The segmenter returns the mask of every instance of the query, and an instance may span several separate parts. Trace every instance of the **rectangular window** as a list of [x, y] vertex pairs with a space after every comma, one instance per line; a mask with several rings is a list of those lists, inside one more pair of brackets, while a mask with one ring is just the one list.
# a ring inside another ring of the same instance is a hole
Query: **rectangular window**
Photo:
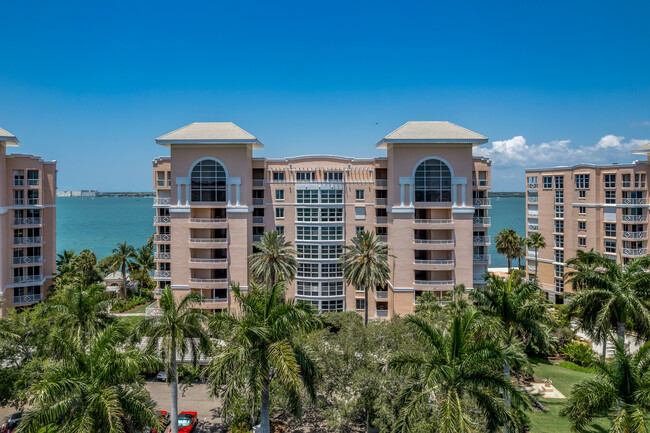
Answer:
[[318, 240], [318, 227], [300, 226], [296, 226], [296, 240]]
[[39, 172], [36, 170], [28, 170], [28, 186], [38, 186], [39, 182]]
[[563, 263], [564, 261], [564, 251], [562, 250], [555, 250], [554, 253], [554, 261], [558, 263]]
[[637, 173], [636, 175], [635, 173], [635, 188], [645, 188], [646, 184], [646, 175], [641, 173]]
[[280, 207], [275, 209], [275, 214], [276, 218], [281, 219], [283, 219], [285, 215], [284, 212], [284, 208]]
[[616, 240], [610, 239], [605, 239], [604, 242], [605, 252], [608, 253], [616, 253]]
[[555, 208], [555, 218], [564, 218], [564, 206], [558, 205], [556, 205]]
[[284, 189], [279, 189], [275, 190], [275, 199], [278, 200], [284, 200], [285, 196], [284, 193]]
[[631, 175], [629, 174], [623, 174], [622, 177], [622, 187], [625, 188], [630, 188], [631, 184]]
[[339, 257], [342, 253], [342, 246], [340, 245], [324, 245], [322, 246], [321, 247], [321, 258], [324, 259], [338, 259]]
[[563, 292], [564, 290], [564, 281], [561, 279], [556, 279], [555, 282], [555, 290], [558, 292]]
[[580, 206], [579, 209], [579, 214], [584, 215], [586, 214], [586, 207], [584, 206]]
[[589, 189], [590, 185], [589, 186], [590, 180], [590, 175], [588, 174], [576, 174], [575, 179], [576, 190], [577, 189]]
[[578, 221], [578, 230], [585, 231], [586, 229], [586, 221]]
[[339, 240], [343, 240], [343, 227], [337, 226], [339, 227], [326, 227], [321, 227], [321, 240], [328, 240], [332, 241]]
[[307, 278], [319, 278], [319, 263], [299, 263], [298, 267], [296, 271], [296, 277]]
[[564, 203], [564, 194], [563, 190], [556, 190], [555, 193], [555, 203]]
[[39, 191], [37, 190], [29, 190], [28, 193], [28, 204], [31, 205], [38, 205], [39, 203]]
[[586, 238], [584, 237], [578, 237], [578, 246], [581, 247], [586, 247]]
[[343, 282], [321, 282], [321, 296], [343, 296]]
[[362, 226], [356, 226], [356, 232], [357, 234], [362, 232], [364, 231], [364, 227]]
[[325, 180], [329, 182], [341, 182], [343, 179], [343, 172], [337, 171], [335, 172], [326, 172], [325, 175]]
[[578, 191], [579, 195], [579, 199], [585, 199], [586, 197], [586, 191], [584, 190], [580, 190]]
[[605, 193], [605, 203], [608, 204], [615, 204], [616, 202], [616, 190], [606, 190]]
[[343, 221], [343, 215], [342, 217], [343, 208], [320, 208], [321, 217], [321, 221], [326, 222], [339, 222]]
[[300, 207], [296, 209], [296, 220], [299, 222], [318, 222], [319, 218], [318, 219], [318, 214], [319, 208], [300, 208]]
[[300, 182], [301, 181], [309, 181], [313, 180], [313, 173], [311, 172], [297, 172], [296, 175], [296, 180]]
[[319, 286], [318, 282], [310, 281], [296, 281], [296, 294], [300, 296], [319, 296]]
[[605, 223], [605, 236], [608, 237], [616, 237], [616, 223]]
[[557, 233], [563, 233], [564, 231], [564, 221], [560, 220], [556, 220], [555, 222], [554, 220], [554, 232]]
[[543, 188], [546, 189], [551, 189], [553, 185], [553, 177], [551, 176], [543, 176]]
[[343, 203], [343, 190], [321, 190], [321, 203], [329, 203], [327, 204], [336, 203]]
[[343, 276], [341, 267], [339, 263], [323, 263], [321, 266], [321, 278], [342, 278]]
[[538, 177], [536, 176], [531, 176], [527, 177], [527, 183], [529, 188], [537, 188], [538, 182]]
[[280, 236], [281, 234], [283, 237], [285, 233], [284, 229], [284, 226], [276, 226], [276, 230]]
[[366, 213], [365, 207], [355, 207], [355, 219], [365, 219]]
[[560, 176], [556, 175], [554, 178], [555, 188], [558, 189], [563, 189], [564, 187], [564, 176]]
[[564, 275], [564, 267], [561, 265], [554, 265], [554, 276], [557, 278], [562, 278]]
[[343, 300], [324, 300], [322, 301], [321, 302], [321, 311], [325, 312], [330, 311], [343, 311]]
[[24, 186], [24, 171], [22, 170], [14, 170], [13, 172], [14, 178], [13, 182], [13, 186]]
[[296, 246], [297, 254], [299, 259], [319, 259], [319, 249], [318, 245], [313, 245], [297, 244]]
[[554, 247], [557, 248], [563, 248], [564, 246], [564, 239], [563, 235], [554, 235]]
[[616, 188], [616, 174], [605, 174], [603, 175], [604, 183], [604, 187], [607, 188]]
[[272, 175], [273, 181], [284, 181], [285, 179], [285, 172], [273, 172]]
[[363, 190], [357, 189], [355, 192], [356, 200], [364, 200], [365, 196], [365, 191]]
[[355, 299], [356, 309], [358, 311], [365, 311], [365, 299]]
[[157, 171], [157, 187], [164, 187], [165, 185], [165, 172], [163, 171]]
[[297, 203], [304, 204], [318, 204], [318, 190], [312, 189], [314, 190], [296, 190]]

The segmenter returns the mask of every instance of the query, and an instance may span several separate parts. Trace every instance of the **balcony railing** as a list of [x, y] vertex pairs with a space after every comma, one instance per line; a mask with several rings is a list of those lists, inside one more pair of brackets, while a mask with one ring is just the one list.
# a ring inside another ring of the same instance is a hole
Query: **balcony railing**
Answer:
[[414, 222], [416, 224], [453, 224], [453, 220], [451, 219], [415, 219]]
[[382, 206], [387, 205], [387, 198], [376, 198], [375, 200], [375, 204], [378, 205]]
[[490, 217], [474, 217], [473, 220], [473, 224], [476, 225], [489, 225], [491, 224], [491, 220]]
[[13, 182], [13, 186], [16, 187], [20, 187], [24, 186], [24, 179], [14, 179]]
[[536, 196], [528, 196], [527, 200], [529, 204], [530, 203], [538, 203], [538, 197]]
[[640, 232], [636, 232], [624, 231], [622, 235], [623, 239], [643, 239], [647, 237], [647, 232], [644, 231]]
[[171, 271], [161, 270], [155, 270], [154, 273], [154, 279], [166, 280], [170, 280], [171, 278]]
[[623, 251], [623, 255], [634, 256], [641, 256], [646, 255], [646, 248], [638, 248], [634, 249], [628, 248], [624, 248]]
[[20, 206], [24, 205], [24, 199], [22, 198], [14, 198], [13, 202], [14, 204], [14, 206]]
[[388, 310], [376, 310], [376, 318], [388, 318]]
[[157, 224], [167, 224], [171, 223], [171, 217], [169, 216], [154, 216], [154, 223]]
[[222, 298], [203, 298], [201, 302], [202, 303], [223, 303], [228, 302], [228, 298], [226, 297]]
[[191, 238], [189, 239], [190, 243], [225, 243], [229, 240], [226, 238]]
[[414, 239], [414, 243], [417, 244], [441, 244], [439, 245], [453, 244], [455, 240], [447, 239]]
[[37, 179], [28, 179], [28, 186], [38, 186], [39, 184], [39, 180]]
[[36, 237], [14, 237], [13, 240], [13, 245], [28, 245], [41, 244], [42, 242], [42, 237], [38, 236]]
[[40, 217], [29, 217], [25, 218], [14, 218], [13, 221], [13, 225], [17, 226], [36, 225], [41, 225], [42, 223], [42, 218]]
[[529, 183], [527, 184], [528, 188], [529, 189], [537, 189], [538, 187], [538, 183]]
[[387, 217], [383, 216], [385, 217], [376, 217], [376, 224], [387, 224]]
[[225, 278], [219, 279], [214, 279], [194, 278], [190, 278], [190, 282], [193, 283], [227, 283], [229, 279]]
[[227, 263], [228, 259], [224, 258], [190, 258], [188, 263]]
[[171, 198], [167, 197], [168, 198], [154, 198], [154, 206], [169, 206], [171, 203]]
[[226, 223], [228, 219], [222, 218], [190, 218], [190, 223]]
[[452, 265], [454, 264], [454, 260], [442, 259], [438, 259], [434, 260], [414, 260], [414, 264], [419, 265]]
[[20, 265], [27, 264], [25, 265], [34, 264], [41, 264], [42, 262], [42, 256], [38, 255], [40, 256], [27, 256], [13, 257], [12, 260], [12, 264], [16, 265]]
[[478, 182], [478, 186], [481, 187], [488, 187], [488, 181], [484, 179], [479, 179]]
[[640, 222], [645, 221], [646, 218], [645, 215], [622, 215], [622, 221], [625, 222]]
[[379, 235], [376, 237], [380, 240], [379, 241], [383, 242], [387, 242], [388, 240], [388, 239], [387, 235]]
[[454, 284], [454, 280], [415, 280], [414, 283], [416, 285], [440, 286], [449, 286]]
[[13, 276], [12, 279], [12, 284], [34, 283], [39, 282], [43, 280], [43, 275], [25, 275], [21, 276]]
[[474, 198], [474, 206], [489, 206], [491, 205], [491, 201], [490, 198]]
[[254, 198], [252, 199], [253, 205], [263, 205], [264, 203], [264, 198]]
[[264, 224], [264, 216], [253, 216], [252, 219], [252, 223], [255, 224]]
[[154, 253], [154, 259], [159, 260], [170, 260], [171, 258], [171, 253], [169, 252], [158, 252]]
[[528, 230], [538, 230], [538, 224], [528, 224]]
[[153, 295], [154, 297], [158, 297], [162, 296], [163, 289], [159, 288], [157, 288], [153, 290]]
[[388, 291], [379, 291], [379, 290], [375, 292], [375, 295], [376, 299], [388, 299]]
[[145, 316], [149, 317], [152, 316], [160, 316], [164, 313], [163, 312], [162, 308], [152, 306], [146, 307], [145, 312]]
[[31, 206], [36, 206], [40, 204], [40, 202], [38, 198], [29, 198], [28, 201], [28, 205]]
[[539, 215], [539, 211], [537, 210], [528, 210], [527, 214], [528, 214], [529, 217], [537, 217]]
[[474, 236], [473, 239], [473, 243], [476, 244], [485, 244], [490, 243], [490, 236]]
[[375, 181], [375, 185], [378, 187], [387, 187], [387, 179], [376, 179]]
[[42, 300], [42, 294], [37, 294], [13, 296], [12, 300], [12, 304], [15, 305], [19, 305], [30, 304], [34, 303], [39, 302]]
[[490, 255], [488, 254], [474, 254], [473, 257], [473, 262], [478, 263], [482, 263], [489, 262], [490, 260]]
[[264, 187], [265, 182], [264, 179], [253, 179], [253, 187], [255, 188]]
[[644, 198], [622, 198], [622, 204], [631, 205], [641, 204], [645, 204], [646, 203], [646, 199]]
[[157, 242], [170, 242], [171, 240], [171, 235], [169, 234], [158, 234], [154, 235], [154, 241]]

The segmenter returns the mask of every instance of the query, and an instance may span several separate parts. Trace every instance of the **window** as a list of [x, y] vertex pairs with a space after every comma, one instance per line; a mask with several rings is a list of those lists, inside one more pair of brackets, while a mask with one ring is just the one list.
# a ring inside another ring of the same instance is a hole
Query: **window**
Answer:
[[578, 237], [578, 246], [581, 247], [586, 247], [586, 238], [584, 237]]
[[586, 191], [584, 190], [580, 190], [578, 191], [579, 195], [579, 199], [585, 199], [586, 197]]
[[364, 231], [364, 227], [362, 226], [356, 226], [356, 233], [358, 234]]
[[485, 187], [488, 185], [487, 182], [487, 172], [485, 171], [479, 171], [478, 174], [479, 183], [479, 187]]
[[14, 170], [13, 172], [14, 178], [13, 182], [13, 186], [24, 186], [24, 171], [22, 170]]
[[629, 174], [623, 174], [622, 177], [622, 187], [625, 188], [629, 188], [631, 185], [631, 175]]
[[356, 310], [361, 311], [365, 311], [365, 299], [355, 299], [356, 306]]
[[578, 230], [585, 231], [586, 229], [586, 221], [578, 221]]
[[387, 227], [377, 227], [376, 230], [376, 234], [379, 236], [387, 236]]
[[321, 203], [343, 203], [343, 190], [321, 190]]
[[555, 250], [554, 253], [554, 261], [558, 263], [563, 263], [564, 261], [564, 251], [562, 250]]
[[275, 214], [276, 218], [281, 219], [283, 219], [285, 215], [284, 210], [285, 209], [281, 207], [275, 209]]
[[365, 219], [366, 214], [365, 211], [365, 207], [355, 207], [355, 219]]
[[343, 275], [341, 267], [339, 263], [323, 263], [321, 266], [321, 278], [341, 278]]
[[310, 190], [296, 190], [297, 203], [314, 204], [318, 203], [318, 190], [314, 189]]
[[326, 172], [325, 175], [325, 180], [329, 182], [341, 182], [343, 179], [343, 172], [337, 171], [335, 172]]
[[324, 300], [322, 301], [321, 302], [321, 311], [325, 312], [330, 311], [343, 311], [343, 300]]
[[165, 185], [165, 172], [161, 171], [158, 171], [156, 172], [157, 176], [157, 187], [164, 187]]
[[579, 214], [584, 215], [586, 214], [586, 207], [584, 206], [580, 206], [579, 209]]
[[564, 203], [564, 192], [561, 190], [556, 190], [555, 193], [555, 203]]
[[310, 281], [296, 281], [296, 294], [300, 296], [319, 296], [319, 286], [318, 282]]
[[543, 176], [543, 188], [546, 189], [551, 189], [552, 187], [553, 181], [553, 177], [551, 176]]
[[321, 227], [321, 240], [343, 240], [343, 227]]
[[590, 175], [588, 174], [576, 174], [575, 179], [576, 190], [577, 189], [587, 189], [591, 186], [589, 184], [590, 179]]
[[318, 222], [319, 218], [318, 219], [318, 214], [319, 208], [300, 208], [300, 207], [296, 209], [296, 220], [299, 222]]
[[38, 186], [39, 182], [39, 172], [36, 170], [28, 170], [28, 186]]
[[364, 200], [365, 196], [365, 191], [363, 190], [357, 189], [355, 192], [356, 200]]
[[564, 237], [561, 235], [555, 235], [554, 238], [554, 247], [557, 248], [563, 248], [564, 246]]
[[564, 275], [564, 267], [561, 265], [554, 265], [554, 276], [557, 278], [562, 278]]
[[531, 176], [527, 177], [527, 183], [529, 188], [537, 188], [538, 182], [538, 177], [536, 176]]
[[563, 292], [564, 290], [564, 281], [561, 279], [556, 279], [555, 282], [555, 290], [558, 292]]
[[452, 180], [451, 172], [448, 166], [440, 160], [432, 158], [421, 163], [417, 168], [415, 172], [415, 177], [414, 194], [416, 202], [451, 202]]
[[555, 218], [564, 218], [564, 206], [558, 205], [556, 205], [555, 208]]
[[311, 181], [313, 178], [313, 173], [311, 172], [297, 172], [296, 175], [296, 180], [299, 181]]
[[279, 235], [284, 236], [285, 232], [284, 230], [284, 226], [276, 226], [276, 231], [277, 231]]
[[38, 205], [39, 203], [39, 191], [37, 190], [29, 190], [27, 194], [28, 194], [28, 204], [31, 205]]
[[321, 247], [321, 258], [324, 259], [338, 259], [341, 254], [343, 253], [342, 246], [340, 245], [324, 245], [322, 246]]
[[559, 176], [555, 175], [554, 178], [555, 188], [558, 189], [563, 189], [564, 187], [564, 176]]
[[303, 278], [319, 278], [319, 263], [299, 263], [296, 272], [296, 277]]
[[296, 240], [318, 240], [318, 227], [300, 226], [296, 226]]
[[616, 224], [614, 223], [605, 223], [605, 236], [608, 237], [616, 237]]
[[343, 282], [321, 282], [321, 296], [343, 296]]
[[616, 174], [604, 174], [604, 187], [607, 188], [615, 188], [616, 186]]
[[285, 173], [283, 172], [274, 172], [273, 171], [272, 176], [273, 181], [284, 181], [285, 179]]
[[605, 252], [608, 253], [616, 253], [616, 240], [610, 239], [605, 239], [604, 242]]
[[564, 221], [560, 220], [556, 220], [555, 222], [554, 220], [554, 232], [559, 233], [563, 233], [564, 231]]
[[343, 221], [343, 215], [342, 217], [343, 208], [320, 208], [321, 217], [321, 221], [326, 222], [338, 222]]
[[635, 174], [635, 188], [645, 188], [646, 184], [646, 175], [644, 174], [638, 173], [640, 174]]
[[608, 204], [615, 204], [616, 202], [616, 190], [606, 190], [605, 193], [605, 203]]
[[297, 244], [296, 247], [299, 259], [319, 259], [319, 249], [318, 245], [313, 245]]
[[279, 189], [275, 190], [275, 199], [278, 200], [284, 200], [285, 196], [284, 191], [284, 189]]
[[197, 163], [191, 171], [191, 200], [195, 202], [221, 202], [226, 201], [226, 191], [227, 189], [225, 168], [217, 161], [205, 159]]

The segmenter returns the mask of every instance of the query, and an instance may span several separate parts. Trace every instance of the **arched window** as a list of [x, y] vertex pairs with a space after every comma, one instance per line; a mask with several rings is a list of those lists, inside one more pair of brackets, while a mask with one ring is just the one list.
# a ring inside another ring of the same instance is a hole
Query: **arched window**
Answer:
[[201, 161], [194, 166], [191, 172], [191, 201], [196, 202], [219, 202], [226, 201], [227, 176], [224, 167], [217, 161], [207, 159]]
[[417, 167], [414, 177], [414, 197], [416, 202], [451, 202], [452, 198], [452, 177], [451, 172], [446, 163], [438, 159], [432, 158], [424, 161]]

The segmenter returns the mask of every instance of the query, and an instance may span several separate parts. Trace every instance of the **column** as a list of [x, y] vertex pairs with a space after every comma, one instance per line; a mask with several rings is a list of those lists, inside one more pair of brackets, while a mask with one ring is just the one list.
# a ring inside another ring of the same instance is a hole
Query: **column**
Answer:
[[466, 184], [462, 183], [464, 184], [461, 184], [461, 190], [462, 202], [462, 206], [465, 207], [466, 203]]
[[404, 207], [404, 202], [405, 186], [404, 184], [400, 184], [401, 200], [401, 206]]
[[240, 183], [237, 183], [236, 186], [236, 206], [240, 206]]
[[231, 193], [232, 185], [228, 180], [227, 187], [227, 206], [231, 206]]
[[178, 183], [178, 179], [177, 182], [177, 206], [181, 206], [181, 200], [182, 192], [181, 185], [182, 184]]
[[457, 183], [453, 182], [452, 183], [452, 206], [456, 206], [457, 202]]
[[410, 183], [409, 186], [410, 205], [411, 206], [415, 205], [414, 204], [414, 183]]
[[191, 184], [187, 183], [185, 185], [185, 206], [189, 206], [190, 196], [190, 185]]

